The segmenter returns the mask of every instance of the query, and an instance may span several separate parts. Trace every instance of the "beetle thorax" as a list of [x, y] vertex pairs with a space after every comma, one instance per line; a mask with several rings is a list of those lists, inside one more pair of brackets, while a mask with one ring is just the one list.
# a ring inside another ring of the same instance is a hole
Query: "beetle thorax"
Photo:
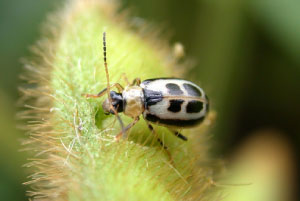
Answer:
[[144, 97], [143, 90], [141, 87], [137, 86], [128, 86], [130, 87], [126, 87], [122, 93], [124, 102], [124, 114], [133, 118], [140, 116], [143, 113], [144, 109]]

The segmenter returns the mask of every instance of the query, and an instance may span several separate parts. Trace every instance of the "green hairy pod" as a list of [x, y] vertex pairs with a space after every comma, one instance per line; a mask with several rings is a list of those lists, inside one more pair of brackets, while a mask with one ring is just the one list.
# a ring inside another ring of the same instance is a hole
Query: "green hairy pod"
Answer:
[[[181, 131], [190, 139], [186, 142], [179, 140], [166, 129], [160, 126], [155, 126], [156, 132], [168, 147], [174, 162], [170, 162], [168, 155], [148, 129], [146, 123], [142, 119], [129, 131], [127, 139], [115, 140], [115, 136], [120, 132], [120, 126], [114, 115], [104, 115], [101, 105], [106, 96], [96, 99], [89, 99], [81, 95], [87, 93], [95, 94], [106, 87], [107, 82], [103, 63], [102, 36], [103, 31], [107, 32], [107, 58], [110, 83], [120, 83], [126, 87], [125, 75], [130, 81], [138, 77], [142, 79], [161, 77], [182, 77], [182, 71], [185, 67], [178, 64], [177, 59], [165, 41], [158, 38], [156, 30], [146, 25], [130, 23], [126, 14], [116, 14], [117, 4], [106, 1], [95, 1], [91, 0], [79, 1], [68, 1], [64, 8], [50, 16], [43, 33], [45, 34], [32, 49], [35, 57], [25, 60], [26, 72], [21, 76], [28, 82], [21, 90], [23, 94], [21, 101], [27, 108], [20, 115], [27, 120], [26, 127], [30, 134], [25, 142], [27, 148], [31, 150], [34, 154], [26, 166], [32, 173], [28, 182], [32, 189], [29, 193], [35, 200], [115, 200], [212, 200], [213, 194], [209, 192], [213, 189], [212, 180], [212, 170], [207, 152], [207, 129], [211, 121], [212, 113], [199, 127]], [[125, 126], [133, 120], [120, 114]]]

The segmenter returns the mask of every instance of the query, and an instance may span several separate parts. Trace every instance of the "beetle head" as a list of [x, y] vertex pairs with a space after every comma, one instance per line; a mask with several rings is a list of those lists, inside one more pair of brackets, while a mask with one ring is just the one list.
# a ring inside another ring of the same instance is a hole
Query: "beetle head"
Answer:
[[121, 93], [118, 93], [114, 91], [111, 91], [110, 94], [112, 102], [110, 105], [108, 97], [103, 103], [102, 106], [104, 113], [108, 115], [109, 114], [115, 114], [113, 110], [112, 111], [111, 106], [112, 105], [116, 112], [123, 112], [123, 97]]

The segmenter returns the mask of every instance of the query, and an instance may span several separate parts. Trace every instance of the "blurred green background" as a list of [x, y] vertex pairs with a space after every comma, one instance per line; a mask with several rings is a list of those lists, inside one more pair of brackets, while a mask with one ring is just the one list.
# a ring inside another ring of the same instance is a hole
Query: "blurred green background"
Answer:
[[[232, 172], [232, 178], [239, 177], [239, 181], [246, 180], [245, 175], [259, 177], [257, 181], [264, 180], [258, 186], [230, 188], [232, 192], [229, 200], [298, 200], [299, 194], [298, 190], [299, 184], [300, 104], [300, 1], [294, 0], [251, 0], [247, 1], [237, 0], [217, 1], [213, 0], [190, 0], [186, 1], [158, 0], [147, 1], [131, 0], [122, 0], [122, 9], [131, 8], [132, 20], [142, 22], [143, 19], [163, 27], [163, 33], [171, 34], [169, 43], [181, 42], [185, 48], [186, 55], [195, 61], [193, 68], [189, 69], [186, 77], [196, 82], [206, 90], [212, 104], [212, 108], [217, 111], [217, 119], [213, 127], [212, 133], [213, 155], [226, 159]], [[16, 129], [15, 113], [19, 110], [15, 107], [19, 96], [17, 88], [20, 83], [19, 76], [22, 71], [22, 65], [19, 58], [30, 55], [29, 48], [40, 36], [40, 26], [49, 12], [62, 6], [62, 1], [56, 0], [45, 0], [41, 1], [31, 0], [20, 1], [0, 0], [0, 112], [0, 200], [28, 200], [25, 195], [26, 187], [20, 183], [27, 181], [25, 169], [21, 167], [26, 161], [25, 153], [18, 150], [21, 148], [19, 140], [24, 134]], [[269, 185], [269, 179], [278, 177], [276, 186]], [[276, 198], [268, 196], [275, 193], [280, 194]], [[252, 198], [248, 195], [258, 195]]]

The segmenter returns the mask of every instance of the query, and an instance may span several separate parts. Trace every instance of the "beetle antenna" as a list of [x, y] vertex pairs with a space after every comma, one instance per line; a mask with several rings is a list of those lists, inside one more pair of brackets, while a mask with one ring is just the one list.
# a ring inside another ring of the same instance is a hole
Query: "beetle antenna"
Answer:
[[110, 106], [112, 102], [112, 100], [111, 102], [110, 89], [109, 76], [107, 64], [106, 49], [106, 32], [103, 32], [103, 48], [104, 64], [105, 70], [107, 82], [107, 93], [109, 101]]
[[109, 75], [108, 70], [107, 59], [106, 54], [107, 56], [106, 45], [106, 32], [103, 32], [103, 48], [104, 64], [105, 70], [107, 82], [107, 87], [106, 89], [108, 97], [109, 103], [110, 106], [118, 120], [121, 126], [122, 132], [124, 135], [125, 133], [123, 132], [126, 132], [124, 126], [123, 122], [122, 121], [114, 107], [112, 106], [112, 102], [110, 94], [110, 88]]

